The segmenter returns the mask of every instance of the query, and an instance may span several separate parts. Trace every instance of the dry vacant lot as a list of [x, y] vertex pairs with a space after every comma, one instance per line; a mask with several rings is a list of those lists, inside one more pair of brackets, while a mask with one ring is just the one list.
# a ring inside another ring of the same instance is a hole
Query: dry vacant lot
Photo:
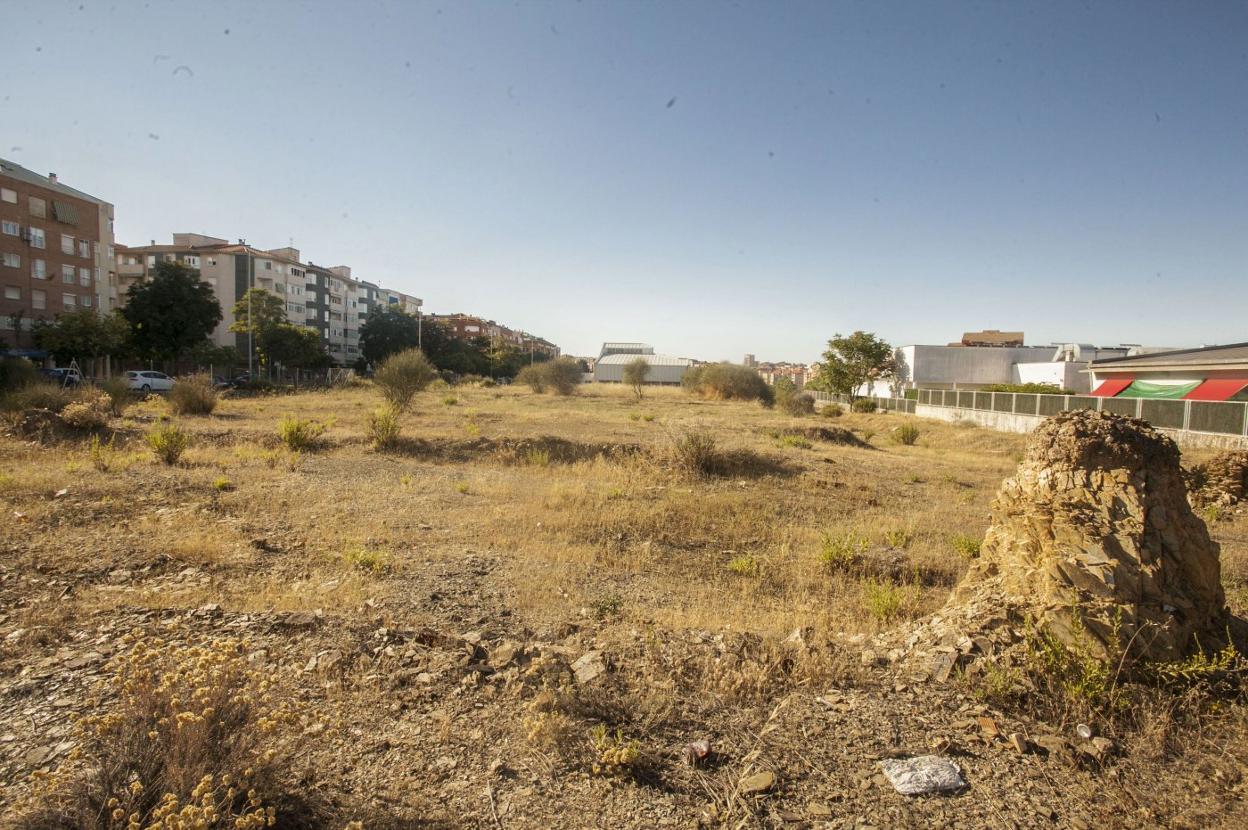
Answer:
[[[586, 389], [566, 399], [512, 387], [426, 390], [403, 420], [404, 441], [388, 453], [372, 450], [364, 430], [378, 393], [364, 386], [325, 393], [223, 400], [212, 416], [172, 418], [192, 439], [178, 465], [156, 462], [144, 437], [168, 412], [157, 397], [133, 406], [93, 446], [89, 437], [0, 438], [0, 496], [5, 531], [0, 559], [0, 803], [11, 820], [43, 770], [74, 767], [82, 738], [74, 718], [120, 705], [112, 679], [139, 643], [161, 654], [230, 640], [283, 712], [268, 741], [283, 752], [287, 787], [315, 795], [332, 828], [355, 818], [375, 827], [1241, 827], [1246, 825], [1244, 711], [1234, 697], [1181, 717], [1159, 708], [1144, 727], [1098, 727], [1116, 740], [1114, 756], [1094, 765], [1012, 748], [1005, 735], [1071, 734], [1075, 722], [1039, 723], [967, 679], [924, 685], [860, 658], [865, 640], [940, 609], [989, 523], [989, 501], [1021, 456], [1024, 437], [891, 415], [792, 418], [753, 404], [695, 400], [675, 390]], [[880, 758], [937, 748], [956, 759], [970, 786], [955, 796], [903, 798], [878, 775]], [[1248, 614], [1248, 515], [1224, 512], [1210, 517], [1233, 610]], [[671, 448], [690, 433], [713, 437], [718, 460], [712, 476], [691, 476]], [[278, 422], [289, 415], [328, 426], [315, 446], [294, 453], [278, 440]], [[710, 757], [690, 764], [686, 745], [709, 740]], [[895, 429], [904, 422], [919, 427], [915, 445], [902, 444]]]

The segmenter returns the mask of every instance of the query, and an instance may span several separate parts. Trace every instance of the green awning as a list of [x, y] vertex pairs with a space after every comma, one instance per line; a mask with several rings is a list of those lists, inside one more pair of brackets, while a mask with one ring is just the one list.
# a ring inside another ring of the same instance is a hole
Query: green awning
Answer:
[[1136, 380], [1116, 396], [1122, 398], [1180, 399], [1200, 385], [1200, 381], [1176, 383], [1164, 383]]
[[76, 206], [66, 202], [55, 200], [52, 202], [53, 208], [53, 218], [60, 222], [67, 224], [74, 225], [78, 225], [78, 216]]

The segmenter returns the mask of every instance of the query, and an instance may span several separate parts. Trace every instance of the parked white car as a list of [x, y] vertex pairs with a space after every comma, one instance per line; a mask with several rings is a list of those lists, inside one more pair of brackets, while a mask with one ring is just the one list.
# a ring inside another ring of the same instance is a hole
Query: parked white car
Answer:
[[168, 391], [173, 387], [174, 379], [165, 374], [155, 371], [129, 371], [124, 373], [130, 389], [146, 392], [155, 391]]

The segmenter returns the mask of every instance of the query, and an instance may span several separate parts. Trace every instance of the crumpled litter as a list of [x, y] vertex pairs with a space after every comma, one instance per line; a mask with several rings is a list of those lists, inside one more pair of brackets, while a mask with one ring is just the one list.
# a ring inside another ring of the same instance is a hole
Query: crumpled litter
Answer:
[[918, 795], [962, 789], [966, 784], [957, 765], [945, 758], [934, 755], [927, 755], [903, 759], [887, 759], [879, 762], [885, 776], [898, 792], [904, 795]]

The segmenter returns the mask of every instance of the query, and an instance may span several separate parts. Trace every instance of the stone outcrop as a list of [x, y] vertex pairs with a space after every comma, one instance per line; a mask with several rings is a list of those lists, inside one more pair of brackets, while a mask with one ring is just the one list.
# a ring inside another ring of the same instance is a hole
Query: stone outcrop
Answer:
[[1194, 466], [1188, 474], [1189, 498], [1194, 507], [1203, 507], [1208, 505], [1233, 506], [1248, 498], [1248, 451], [1232, 451], [1219, 454], [1207, 462]]
[[1198, 642], [1207, 648], [1225, 641], [1229, 617], [1220, 580], [1219, 549], [1190, 507], [1176, 444], [1144, 422], [1106, 413], [1082, 411], [1063, 413], [1045, 421], [1029, 438], [1026, 455], [1014, 477], [1005, 481], [993, 505], [992, 521], [978, 558], [955, 591], [942, 617], [960, 622], [969, 636], [987, 621], [966, 619], [987, 614], [1001, 620], [1028, 619], [1066, 643], [1093, 650], [1106, 660], [1139, 659], [1171, 660], [1180, 658]]

